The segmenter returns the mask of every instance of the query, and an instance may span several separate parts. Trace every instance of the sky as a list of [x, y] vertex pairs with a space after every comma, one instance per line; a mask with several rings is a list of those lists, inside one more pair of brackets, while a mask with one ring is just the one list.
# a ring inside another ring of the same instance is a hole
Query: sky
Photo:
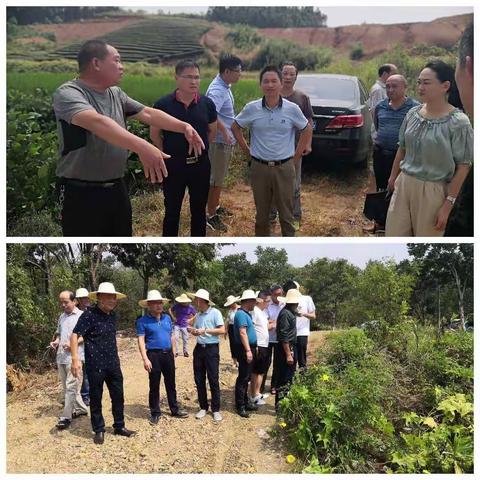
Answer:
[[[348, 25], [355, 25], [365, 23], [378, 23], [385, 24], [404, 23], [426, 21], [430, 21], [441, 17], [457, 15], [467, 13], [473, 13], [473, 7], [465, 6], [437, 6], [433, 7], [427, 6], [416, 7], [406, 6], [397, 6], [387, 7], [377, 6], [373, 7], [369, 6], [349, 6], [327, 7], [319, 6], [320, 10], [327, 15], [327, 27], [334, 27]], [[166, 13], [205, 13], [208, 7], [170, 7], [166, 1], [164, 6], [130, 7], [134, 9], [140, 9], [155, 13], [161, 8]]]
[[394, 259], [397, 263], [408, 257], [407, 244], [399, 244], [381, 243], [375, 242], [374, 247], [372, 243], [340, 243], [336, 242], [328, 243], [300, 243], [296, 242], [295, 244], [281, 243], [271, 243], [267, 244], [263, 243], [251, 244], [240, 243], [233, 245], [229, 245], [222, 247], [220, 254], [221, 257], [228, 255], [246, 252], [248, 261], [256, 262], [255, 250], [258, 245], [265, 247], [269, 246], [279, 249], [283, 248], [287, 251], [289, 263], [295, 267], [299, 267], [303, 266], [313, 259], [326, 257], [332, 260], [342, 258], [346, 259], [351, 263], [361, 268], [363, 268], [369, 260], [380, 260], [390, 258]]

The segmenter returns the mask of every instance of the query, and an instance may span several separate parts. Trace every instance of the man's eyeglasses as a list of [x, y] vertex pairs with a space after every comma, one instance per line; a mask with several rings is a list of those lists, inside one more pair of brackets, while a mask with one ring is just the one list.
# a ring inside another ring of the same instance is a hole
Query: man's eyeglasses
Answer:
[[198, 81], [200, 80], [200, 76], [196, 75], [197, 76], [191, 75], [179, 75], [180, 78], [191, 80]]

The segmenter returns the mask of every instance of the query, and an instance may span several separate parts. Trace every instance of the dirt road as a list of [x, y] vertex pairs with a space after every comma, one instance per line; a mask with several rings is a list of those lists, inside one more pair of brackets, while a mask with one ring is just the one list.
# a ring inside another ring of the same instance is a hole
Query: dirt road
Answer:
[[[270, 437], [267, 432], [275, 425], [274, 399], [269, 397], [265, 406], [249, 419], [243, 419], [234, 413], [233, 398], [236, 370], [231, 367], [227, 342], [222, 340], [220, 371], [223, 422], [216, 424], [210, 414], [202, 420], [195, 420], [194, 415], [198, 410], [197, 397], [193, 379], [192, 358], [177, 357], [177, 395], [180, 403], [190, 413], [187, 419], [170, 418], [162, 381], [161, 394], [163, 416], [155, 428], [148, 423], [148, 378], [137, 350], [135, 338], [120, 338], [119, 349], [124, 378], [126, 427], [139, 432], [131, 439], [113, 436], [108, 391], [104, 391], [104, 412], [107, 428], [104, 445], [98, 446], [92, 442], [90, 419], [86, 417], [77, 418], [68, 430], [58, 432], [54, 426], [62, 408], [57, 398], [60, 392], [55, 370], [33, 378], [24, 391], [7, 394], [7, 473], [288, 473], [291, 469], [284, 459], [288, 452], [278, 440]], [[316, 331], [312, 336], [312, 349], [317, 346], [322, 333]], [[190, 340], [190, 352], [194, 341]]]

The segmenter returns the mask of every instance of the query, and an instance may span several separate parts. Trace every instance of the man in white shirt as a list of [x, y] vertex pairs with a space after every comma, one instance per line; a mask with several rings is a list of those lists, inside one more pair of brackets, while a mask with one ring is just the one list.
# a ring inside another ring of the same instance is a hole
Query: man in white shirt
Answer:
[[263, 394], [268, 371], [272, 362], [272, 356], [273, 358], [273, 368], [270, 383], [270, 393], [275, 394], [276, 381], [277, 377], [276, 364], [276, 351], [278, 343], [276, 332], [276, 321], [279, 313], [284, 306], [285, 305], [277, 300], [279, 296], [283, 295], [283, 288], [279, 285], [273, 285], [270, 289], [271, 300], [268, 304], [267, 309], [267, 315], [269, 319], [269, 347], [267, 365], [266, 371], [264, 375], [260, 391]]
[[297, 332], [297, 352], [298, 366], [300, 370], [306, 369], [307, 364], [306, 359], [307, 355], [308, 339], [310, 332], [310, 321], [315, 319], [316, 316], [315, 311], [315, 306], [311, 296], [303, 294], [302, 289], [298, 282], [294, 281], [288, 281], [284, 288], [286, 292], [290, 289], [298, 289], [302, 294], [297, 310], [296, 324]]
[[[64, 312], [59, 316], [57, 329], [50, 346], [57, 350], [57, 363], [59, 379], [61, 380], [64, 396], [64, 410], [56, 425], [57, 429], [61, 430], [69, 428], [72, 419], [82, 415], [87, 415], [88, 409], [83, 400], [80, 393], [82, 382], [82, 371], [77, 378], [71, 372], [71, 367], [72, 359], [70, 349], [70, 338], [79, 318], [83, 312], [77, 308], [75, 301], [75, 294], [70, 291], [62, 291], [59, 296], [59, 304]], [[83, 339], [79, 339], [82, 343], [79, 347], [78, 355], [81, 361], [84, 361], [83, 343]]]
[[269, 395], [260, 393], [263, 378], [268, 368], [269, 340], [269, 329], [273, 329], [273, 323], [268, 320], [267, 308], [271, 298], [268, 291], [263, 291], [258, 294], [258, 298], [263, 302], [258, 302], [253, 311], [252, 319], [254, 324], [257, 337], [257, 355], [253, 366], [250, 385], [251, 401], [257, 405], [265, 405], [264, 399]]

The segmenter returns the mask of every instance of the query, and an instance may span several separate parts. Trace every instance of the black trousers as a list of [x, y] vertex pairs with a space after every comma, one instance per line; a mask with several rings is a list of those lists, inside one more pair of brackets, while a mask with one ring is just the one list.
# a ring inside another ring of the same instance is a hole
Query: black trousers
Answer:
[[113, 429], [120, 429], [124, 427], [124, 405], [123, 376], [119, 366], [113, 368], [97, 370], [92, 369], [87, 371], [88, 379], [90, 387], [90, 409], [92, 429], [95, 433], [100, 432], [105, 432], [105, 422], [102, 413], [102, 407], [103, 385], [105, 383], [109, 391], [112, 405], [112, 412], [114, 420]]
[[275, 406], [277, 407], [278, 402], [288, 394], [290, 385], [295, 373], [296, 369], [297, 358], [296, 345], [294, 344], [290, 344], [290, 351], [292, 352], [294, 361], [292, 365], [287, 364], [286, 356], [283, 347], [283, 343], [279, 342], [277, 345], [277, 349], [278, 365], [277, 363], [278, 372], [275, 401]]
[[163, 225], [163, 236], [173, 237], [178, 236], [180, 215], [182, 204], [186, 190], [188, 187], [190, 206], [191, 222], [190, 226], [191, 232], [191, 236], [206, 236], [206, 208], [210, 183], [210, 162], [207, 154], [204, 154], [196, 164], [187, 165], [185, 159], [171, 157], [166, 162], [168, 174], [163, 183], [165, 214]]
[[152, 365], [152, 369], [149, 373], [149, 407], [152, 415], [161, 415], [160, 404], [160, 384], [162, 373], [164, 379], [164, 383], [167, 395], [168, 403], [171, 413], [176, 414], [179, 409], [177, 402], [175, 376], [175, 363], [172, 349], [168, 351], [152, 349], [147, 351], [147, 356]]
[[245, 408], [248, 403], [248, 386], [252, 372], [253, 366], [256, 359], [256, 345], [249, 345], [253, 356], [252, 362], [248, 363], [246, 353], [243, 345], [237, 344], [237, 358], [239, 366], [238, 367], [238, 374], [235, 385], [235, 405], [237, 410]]
[[297, 354], [298, 366], [301, 370], [302, 369], [306, 368], [307, 364], [307, 352], [308, 340], [308, 336], [297, 336]]
[[193, 350], [193, 364], [194, 378], [197, 390], [199, 404], [201, 409], [208, 410], [209, 406], [207, 397], [206, 382], [206, 378], [208, 378], [211, 394], [211, 408], [212, 412], [216, 412], [220, 410], [220, 397], [219, 374], [219, 344], [208, 344], [203, 346], [198, 343]]
[[277, 343], [272, 343], [270, 342], [268, 346], [268, 353], [267, 370], [263, 377], [260, 391], [263, 395], [265, 389], [265, 385], [269, 369], [272, 363], [273, 358], [273, 366], [271, 378], [270, 383], [270, 389], [276, 388], [278, 370], [277, 365], [278, 359], [277, 348], [276, 350]]
[[237, 359], [237, 345], [234, 338], [234, 329], [233, 325], [229, 325], [228, 330], [228, 335], [229, 343], [232, 359]]
[[59, 179], [57, 188], [61, 206], [61, 219], [63, 236], [132, 236], [132, 209], [126, 185], [123, 179], [112, 181], [113, 186], [105, 187], [92, 185], [80, 186], [72, 184], [65, 180]]
[[383, 150], [376, 146], [374, 146], [373, 153], [373, 165], [376, 182], [376, 187], [378, 191], [387, 189], [388, 184], [388, 180], [390, 176], [396, 151]]

